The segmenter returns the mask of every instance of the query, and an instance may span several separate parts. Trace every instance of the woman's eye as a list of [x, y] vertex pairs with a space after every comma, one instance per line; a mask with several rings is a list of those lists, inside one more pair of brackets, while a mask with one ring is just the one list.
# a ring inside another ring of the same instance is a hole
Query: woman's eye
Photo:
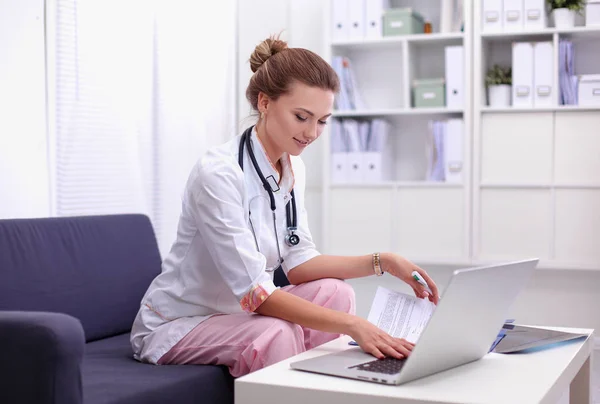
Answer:
[[319, 124], [323, 125], [327, 125], [327, 121], [321, 121], [320, 119]]
[[304, 122], [308, 119], [306, 117], [302, 117], [301, 115], [296, 114], [297, 119], [302, 122]]

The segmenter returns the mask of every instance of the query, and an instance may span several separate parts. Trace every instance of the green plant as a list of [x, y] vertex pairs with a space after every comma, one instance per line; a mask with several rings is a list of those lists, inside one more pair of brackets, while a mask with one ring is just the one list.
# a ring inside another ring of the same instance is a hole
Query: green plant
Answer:
[[546, 0], [552, 10], [559, 8], [566, 8], [573, 11], [580, 12], [583, 10], [586, 4], [586, 0]]
[[488, 70], [485, 81], [487, 86], [498, 85], [512, 85], [512, 71], [511, 67], [505, 67], [495, 64], [492, 68]]

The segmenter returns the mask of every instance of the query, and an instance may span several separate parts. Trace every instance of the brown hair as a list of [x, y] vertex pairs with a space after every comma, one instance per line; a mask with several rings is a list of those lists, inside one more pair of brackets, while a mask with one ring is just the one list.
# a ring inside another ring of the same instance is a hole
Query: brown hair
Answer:
[[336, 94], [339, 90], [339, 78], [331, 66], [317, 54], [304, 48], [288, 48], [286, 42], [274, 37], [270, 37], [257, 45], [249, 60], [253, 74], [246, 91], [246, 97], [254, 109], [258, 110], [257, 104], [259, 92], [263, 92], [270, 98], [275, 100], [287, 92], [291, 83], [295, 80], [311, 86], [333, 91]]

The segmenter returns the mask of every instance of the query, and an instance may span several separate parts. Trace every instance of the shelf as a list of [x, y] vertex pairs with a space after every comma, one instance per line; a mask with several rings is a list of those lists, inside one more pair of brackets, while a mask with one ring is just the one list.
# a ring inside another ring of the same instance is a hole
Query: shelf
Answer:
[[460, 183], [452, 183], [428, 181], [385, 181], [387, 182], [373, 183], [362, 183], [340, 184], [332, 184], [330, 188], [339, 189], [366, 188], [459, 188], [464, 185]]
[[564, 184], [559, 183], [555, 184], [547, 184], [507, 183], [482, 183], [478, 186], [481, 188], [510, 189], [600, 189], [600, 183], [594, 184], [587, 183], [575, 184]]
[[462, 32], [456, 33], [441, 33], [421, 34], [385, 37], [379, 38], [371, 38], [354, 40], [338, 41], [332, 42], [331, 46], [335, 48], [359, 48], [388, 47], [396, 47], [406, 42], [411, 43], [424, 43], [447, 44], [456, 44], [462, 42], [464, 36]]
[[551, 112], [574, 111], [596, 111], [600, 110], [600, 106], [590, 106], [568, 105], [560, 105], [562, 106], [548, 107], [537, 107], [526, 108], [504, 107], [488, 107], [490, 106], [481, 107], [481, 113], [521, 113], [544, 112]]
[[521, 40], [536, 37], [548, 36], [549, 37], [557, 34], [574, 39], [587, 38], [593, 38], [595, 37], [600, 39], [600, 27], [590, 27], [581, 26], [568, 29], [559, 29], [551, 27], [541, 30], [533, 30], [513, 32], [504, 32], [484, 33], [480, 34], [483, 40], [494, 41], [502, 41]]
[[461, 114], [465, 111], [462, 109], [434, 108], [399, 108], [397, 109], [384, 109], [362, 110], [334, 111], [333, 116], [342, 118], [345, 117], [372, 117], [418, 115], [428, 115], [451, 114]]

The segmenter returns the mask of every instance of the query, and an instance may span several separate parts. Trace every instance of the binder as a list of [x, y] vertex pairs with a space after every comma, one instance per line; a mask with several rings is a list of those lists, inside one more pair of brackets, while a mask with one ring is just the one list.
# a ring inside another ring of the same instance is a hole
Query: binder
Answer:
[[462, 119], [449, 119], [446, 123], [444, 154], [444, 170], [446, 183], [463, 183], [463, 159], [464, 127]]
[[533, 44], [528, 42], [514, 42], [512, 45], [512, 75], [513, 107], [518, 108], [529, 108], [533, 106], [533, 64], [534, 60]]
[[330, 174], [331, 182], [333, 185], [340, 184], [345, 184], [349, 183], [349, 178], [348, 180], [347, 174], [349, 171], [347, 167], [348, 163], [347, 153], [343, 152], [335, 152], [331, 154]]
[[362, 39], [365, 37], [365, 23], [366, 19], [365, 12], [365, 0], [347, 0], [348, 14], [348, 34], [347, 36], [349, 40], [353, 40]]
[[427, 168], [426, 177], [427, 181], [445, 181], [445, 165], [444, 161], [446, 154], [444, 150], [446, 127], [446, 122], [442, 121], [430, 121], [426, 141], [426, 150]]
[[464, 47], [462, 46], [447, 46], [445, 49], [445, 58], [446, 98], [446, 106], [449, 108], [463, 108], [464, 104]]
[[375, 151], [362, 152], [362, 181], [366, 183], [377, 183], [383, 181], [383, 165], [382, 152]]
[[524, 30], [538, 30], [546, 28], [547, 24], [547, 15], [545, 5], [545, 0], [523, 0], [524, 4], [523, 16], [524, 20]]
[[524, 26], [523, 17], [523, 9], [524, 7], [523, 0], [504, 0], [503, 5], [503, 14], [504, 18], [503, 25], [503, 29], [505, 32], [518, 31], [522, 31]]
[[384, 12], [390, 7], [389, 0], [365, 0], [365, 38], [378, 38], [382, 37], [382, 21]]
[[359, 151], [355, 152], [351, 152], [347, 153], [347, 158], [346, 171], [345, 175], [348, 182], [353, 183], [361, 183], [363, 180], [363, 161], [362, 152]]
[[332, 0], [332, 4], [331, 15], [332, 19], [331, 22], [332, 26], [331, 29], [332, 41], [343, 41], [348, 39], [348, 25], [349, 21], [348, 6], [348, 0]]
[[534, 44], [534, 86], [533, 105], [536, 107], [547, 107], [555, 105], [555, 90], [553, 87], [553, 73], [554, 69], [553, 56], [553, 43], [549, 41], [547, 42], [538, 42]]
[[344, 127], [341, 121], [337, 119], [332, 119], [331, 136], [330, 177], [332, 184], [344, 184], [348, 183], [347, 173], [348, 171], [347, 167], [348, 163], [347, 155], [348, 147], [348, 139], [345, 132]]
[[559, 43], [559, 78], [560, 96], [559, 100], [561, 105], [578, 105], [578, 78], [574, 73], [574, 51], [572, 41], [560, 38]]
[[497, 32], [501, 32], [503, 29], [503, 0], [483, 0], [482, 11], [482, 31], [486, 33]]

